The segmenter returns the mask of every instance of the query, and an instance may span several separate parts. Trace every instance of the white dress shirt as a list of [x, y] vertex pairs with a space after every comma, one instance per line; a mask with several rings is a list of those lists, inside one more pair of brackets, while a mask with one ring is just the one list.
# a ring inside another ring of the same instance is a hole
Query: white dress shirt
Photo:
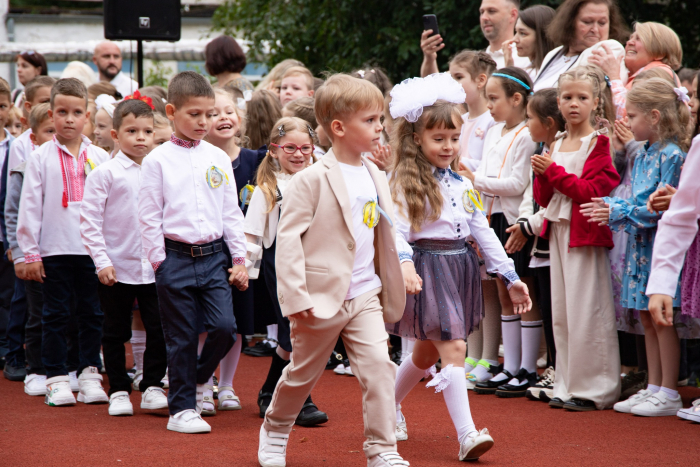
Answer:
[[139, 87], [137, 82], [126, 75], [120, 71], [110, 82], [117, 90], [122, 96], [122, 97], [126, 97], [133, 94]]
[[[407, 217], [405, 205], [399, 202], [395, 203], [396, 241], [400, 262], [412, 261], [413, 251], [409, 244], [421, 239], [442, 240], [466, 240], [470, 235], [474, 237], [486, 262], [486, 267], [489, 272], [497, 272], [506, 277], [512, 282], [518, 280], [514, 268], [514, 263], [506, 254], [501, 242], [490, 227], [484, 213], [474, 208], [472, 213], [468, 212], [463, 201], [464, 193], [474, 188], [469, 180], [447, 169], [442, 169], [435, 172], [443, 198], [443, 204], [440, 218], [433, 222], [424, 224], [419, 232], [413, 230]], [[471, 211], [474, 205], [468, 205]]]
[[32, 133], [31, 129], [28, 129], [19, 136], [13, 141], [8, 158], [8, 176], [10, 171], [18, 166], [27, 159], [30, 154], [37, 148], [32, 142], [30, 136]]
[[480, 164], [475, 173], [474, 185], [482, 194], [486, 212], [497, 213], [502, 212], [511, 226], [518, 220], [520, 203], [530, 181], [531, 157], [535, 152], [537, 144], [532, 141], [529, 131], [524, 121], [502, 136], [502, 131], [505, 126], [503, 122], [493, 125], [489, 130], [484, 143], [483, 154]]
[[138, 200], [141, 183], [141, 166], [119, 151], [115, 157], [101, 165], [87, 178], [83, 200], [80, 211], [81, 219], [80, 229], [83, 243], [94, 262], [98, 272], [110, 266], [114, 267], [118, 282], [129, 284], [147, 284], [155, 281], [153, 268], [145, 256], [141, 238], [138, 215]]
[[[528, 57], [520, 57], [517, 52], [516, 44], [511, 44], [512, 58], [513, 56], [514, 66], [520, 68], [524, 70], [530, 66], [530, 61]], [[506, 66], [504, 52], [500, 49], [492, 52], [490, 44], [485, 51], [496, 63], [498, 69], [504, 68]]]
[[238, 194], [230, 160], [225, 152], [205, 141], [185, 142], [173, 134], [170, 141], [154, 149], [143, 161], [141, 193], [139, 199], [139, 214], [142, 238], [147, 257], [155, 267], [166, 258], [164, 238], [189, 244], [205, 244], [223, 238], [229, 249], [235, 265], [245, 265], [246, 244], [243, 228], [243, 215], [238, 205]]
[[33, 152], [27, 161], [20, 203], [17, 231], [17, 241], [27, 264], [41, 260], [42, 257], [59, 255], [86, 255], [80, 234], [80, 208], [83, 197], [85, 181], [88, 176], [86, 167], [90, 162], [96, 166], [109, 160], [108, 154], [100, 148], [91, 144], [90, 140], [83, 136], [78, 160], [54, 136], [53, 140], [47, 142]]
[[696, 136], [688, 153], [682, 170], [677, 193], [673, 197], [668, 210], [663, 215], [658, 224], [658, 229], [654, 243], [651, 273], [648, 280], [646, 295], [659, 294], [668, 295], [675, 298], [678, 282], [686, 253], [693, 242], [698, 231], [698, 220], [700, 216], [700, 169], [700, 136]]

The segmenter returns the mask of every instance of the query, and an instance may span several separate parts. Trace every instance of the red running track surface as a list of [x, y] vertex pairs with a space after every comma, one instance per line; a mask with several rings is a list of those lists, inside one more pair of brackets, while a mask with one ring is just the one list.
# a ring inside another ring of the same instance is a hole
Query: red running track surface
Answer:
[[[0, 380], [0, 466], [227, 466], [257, 467], [258, 434], [261, 423], [256, 402], [257, 393], [266, 375], [270, 359], [242, 356], [233, 386], [242, 400], [243, 410], [224, 412], [206, 419], [212, 426], [212, 434], [188, 435], [166, 431], [167, 411], [144, 412], [139, 408], [140, 394], [131, 394], [136, 414], [132, 417], [109, 417], [106, 405], [77, 404], [73, 407], [49, 408], [41, 398], [24, 395], [22, 383]], [[488, 427], [497, 444], [478, 462], [482, 465], [558, 466], [645, 465], [700, 465], [700, 426], [674, 417], [644, 418], [612, 411], [576, 413], [548, 408], [546, 404], [525, 399], [503, 399], [469, 392], [471, 410], [478, 429]], [[289, 467], [314, 466], [367, 466], [362, 452], [363, 428], [360, 387], [355, 377], [336, 375], [328, 369], [311, 394], [318, 406], [329, 414], [330, 421], [322, 427], [311, 428], [296, 427], [290, 438], [287, 461]], [[409, 440], [398, 444], [398, 451], [414, 466], [457, 466], [458, 444], [442, 395], [425, 388], [425, 382], [418, 385], [403, 402], [403, 411], [408, 422]], [[700, 389], [684, 388], [681, 392], [687, 407], [691, 398], [700, 396]]]

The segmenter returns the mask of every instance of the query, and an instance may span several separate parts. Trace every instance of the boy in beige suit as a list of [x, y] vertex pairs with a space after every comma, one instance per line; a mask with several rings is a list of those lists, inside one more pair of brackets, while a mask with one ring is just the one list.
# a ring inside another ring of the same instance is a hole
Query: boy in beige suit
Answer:
[[279, 302], [283, 313], [291, 321], [292, 357], [276, 388], [260, 432], [258, 459], [262, 467], [284, 467], [286, 463], [286, 445], [295, 420], [305, 400], [320, 377], [338, 337], [342, 336], [353, 371], [359, 380], [363, 394], [363, 411], [366, 440], [363, 447], [370, 467], [409, 466], [396, 452], [394, 388], [396, 368], [388, 356], [384, 323], [399, 321], [405, 305], [405, 290], [395, 243], [395, 231], [388, 213], [393, 213], [391, 196], [385, 173], [360, 155], [376, 148], [382, 129], [383, 96], [372, 83], [344, 75], [334, 75], [316, 92], [315, 111], [317, 119], [332, 140], [333, 148], [318, 163], [296, 175], [286, 189], [283, 209], [278, 228], [276, 265]]

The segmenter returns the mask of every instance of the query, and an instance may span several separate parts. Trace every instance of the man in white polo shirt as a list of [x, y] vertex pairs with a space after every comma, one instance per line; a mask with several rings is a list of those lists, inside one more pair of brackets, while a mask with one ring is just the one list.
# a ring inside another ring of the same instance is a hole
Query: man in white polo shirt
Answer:
[[133, 94], [138, 88], [138, 83], [130, 78], [122, 72], [122, 57], [121, 52], [116, 43], [109, 41], [104, 41], [97, 45], [95, 48], [92, 60], [98, 68], [99, 76], [100, 81], [106, 81], [113, 85], [123, 97]]

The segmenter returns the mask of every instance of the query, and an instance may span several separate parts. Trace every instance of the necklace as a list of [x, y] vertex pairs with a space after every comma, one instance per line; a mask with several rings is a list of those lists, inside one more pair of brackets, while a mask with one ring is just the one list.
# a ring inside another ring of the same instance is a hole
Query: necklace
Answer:
[[519, 125], [521, 123], [518, 123], [510, 127], [508, 127], [504, 125], [504, 131], [507, 132], [511, 131], [513, 129]]

